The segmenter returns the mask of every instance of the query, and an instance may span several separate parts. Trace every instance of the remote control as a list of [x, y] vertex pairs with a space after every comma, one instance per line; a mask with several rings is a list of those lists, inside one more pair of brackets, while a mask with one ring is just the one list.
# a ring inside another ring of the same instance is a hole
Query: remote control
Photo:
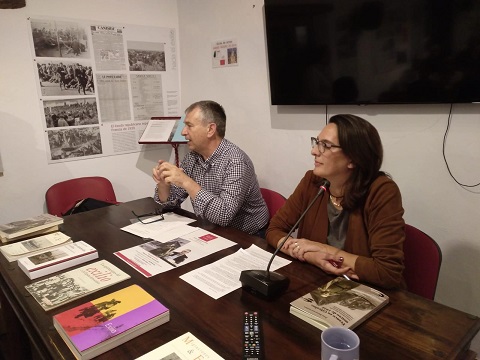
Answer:
[[255, 311], [244, 312], [244, 331], [243, 354], [243, 360], [264, 360], [263, 338], [262, 334], [261, 321], [260, 317], [259, 312]]

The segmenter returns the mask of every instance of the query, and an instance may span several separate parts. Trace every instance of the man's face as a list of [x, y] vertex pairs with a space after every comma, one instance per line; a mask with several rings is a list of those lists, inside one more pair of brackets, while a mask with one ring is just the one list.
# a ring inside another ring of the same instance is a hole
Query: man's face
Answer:
[[188, 113], [185, 118], [184, 123], [184, 127], [181, 133], [188, 141], [188, 145], [189, 149], [201, 154], [203, 149], [205, 149], [207, 143], [209, 127], [209, 123], [205, 125], [202, 121], [201, 116], [200, 109], [197, 108]]

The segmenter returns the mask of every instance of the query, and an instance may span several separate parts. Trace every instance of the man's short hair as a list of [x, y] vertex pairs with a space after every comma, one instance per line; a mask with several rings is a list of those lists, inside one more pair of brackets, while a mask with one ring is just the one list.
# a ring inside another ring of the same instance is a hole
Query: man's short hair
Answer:
[[192, 104], [185, 110], [185, 115], [196, 109], [200, 109], [202, 120], [205, 124], [212, 122], [216, 124], [216, 130], [218, 134], [221, 138], [224, 138], [226, 129], [226, 115], [224, 110], [221, 105], [214, 101], [209, 100], [199, 101]]

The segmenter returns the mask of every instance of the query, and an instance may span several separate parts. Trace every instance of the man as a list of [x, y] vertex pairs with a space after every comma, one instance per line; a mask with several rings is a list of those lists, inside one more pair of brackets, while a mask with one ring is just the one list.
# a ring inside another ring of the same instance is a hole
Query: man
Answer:
[[195, 214], [199, 217], [221, 226], [232, 226], [248, 233], [262, 236], [269, 219], [269, 213], [265, 202], [262, 197], [252, 161], [240, 148], [224, 138], [226, 125], [226, 116], [222, 106], [213, 101], [200, 101], [189, 106], [185, 112], [184, 127], [181, 134], [188, 140], [189, 153], [185, 156], [179, 168], [174, 165], [159, 159], [157, 166], [153, 170], [153, 178], [157, 184], [154, 198], [159, 204], [169, 206], [178, 206], [190, 195]]

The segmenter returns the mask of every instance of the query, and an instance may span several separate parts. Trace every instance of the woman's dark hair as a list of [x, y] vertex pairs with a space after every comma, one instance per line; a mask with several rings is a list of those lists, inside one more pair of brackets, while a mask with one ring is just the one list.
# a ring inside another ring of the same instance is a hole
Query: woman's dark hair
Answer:
[[380, 175], [387, 175], [380, 170], [383, 160], [383, 148], [380, 137], [376, 128], [364, 119], [354, 115], [348, 114], [339, 114], [330, 118], [329, 123], [336, 124], [338, 133], [339, 143], [345, 155], [351, 159], [354, 165], [351, 176], [345, 185], [344, 192], [345, 196], [342, 200], [342, 207], [348, 210], [352, 210], [360, 206], [365, 199], [365, 196], [372, 182]]

